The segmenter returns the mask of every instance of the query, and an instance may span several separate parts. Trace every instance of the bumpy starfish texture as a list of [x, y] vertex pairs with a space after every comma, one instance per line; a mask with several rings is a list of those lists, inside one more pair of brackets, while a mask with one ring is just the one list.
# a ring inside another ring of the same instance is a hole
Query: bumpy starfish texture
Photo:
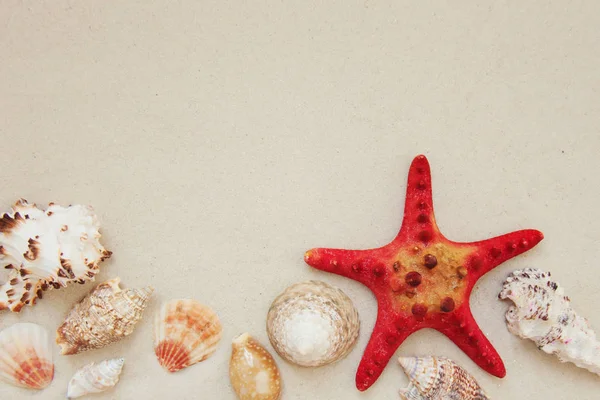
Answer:
[[430, 166], [425, 156], [420, 155], [413, 160], [409, 173], [403, 224], [399, 233], [391, 243], [380, 248], [365, 250], [350, 250], [318, 248], [307, 251], [305, 255], [306, 263], [318, 269], [344, 276], [362, 283], [374, 293], [378, 303], [378, 312], [376, 324], [358, 369], [356, 377], [357, 388], [362, 391], [368, 389], [378, 378], [396, 350], [409, 335], [423, 328], [432, 328], [446, 335], [480, 367], [496, 377], [504, 377], [506, 373], [502, 360], [478, 326], [471, 313], [469, 302], [470, 294], [476, 282], [486, 273], [502, 263], [532, 248], [543, 239], [543, 234], [536, 230], [522, 230], [482, 241], [467, 243], [453, 242], [444, 237], [436, 225], [433, 209]]

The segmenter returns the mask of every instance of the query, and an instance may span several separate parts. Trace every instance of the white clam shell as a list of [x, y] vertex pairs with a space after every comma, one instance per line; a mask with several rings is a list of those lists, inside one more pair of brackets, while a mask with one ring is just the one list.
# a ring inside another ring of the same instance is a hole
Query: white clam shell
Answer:
[[267, 316], [267, 332], [272, 345], [281, 357], [300, 366], [313, 367], [325, 365], [341, 359], [347, 355], [355, 345], [359, 333], [360, 325], [358, 313], [352, 302], [344, 292], [326, 283], [318, 281], [306, 281], [290, 286], [273, 301]]
[[48, 332], [41, 326], [31, 323], [18, 323], [0, 331], [0, 379], [15, 386], [38, 390], [46, 387], [53, 381], [54, 371], [51, 344]]
[[216, 313], [210, 308], [190, 299], [178, 299], [166, 302], [155, 315], [154, 328], [154, 341], [155, 353], [160, 364], [169, 372], [175, 372], [192, 365], [205, 360], [215, 352], [222, 335], [222, 325]]
[[279, 370], [276, 363], [270, 353], [257, 341], [246, 332], [233, 340], [229, 371], [230, 381], [235, 392], [239, 400], [277, 400], [281, 397], [282, 384]]
[[513, 272], [506, 280], [498, 298], [511, 300], [514, 304], [510, 306], [506, 313], [507, 326], [510, 332], [520, 337], [534, 341], [539, 349], [547, 353], [557, 355], [561, 362], [571, 362], [596, 374], [600, 374], [600, 345], [594, 332], [585, 318], [579, 315], [571, 308], [569, 299], [560, 285], [552, 280], [550, 273], [537, 269], [526, 269]]
[[99, 270], [99, 263], [112, 254], [100, 244], [99, 222], [91, 207], [76, 205], [66, 207], [50, 204], [46, 210], [42, 210], [24, 200], [19, 200], [13, 207], [12, 211], [0, 216], [0, 271], [9, 271], [0, 277], [0, 310], [5, 309], [18, 312], [26, 305], [33, 305], [46, 289], [66, 287], [70, 283], [84, 283], [93, 279]]
[[489, 400], [489, 398], [481, 388], [474, 378], [465, 370], [453, 361], [443, 357], [400, 357], [399, 362], [410, 380], [409, 386], [399, 391], [400, 397], [404, 400]]
[[56, 342], [61, 346], [61, 355], [71, 355], [93, 349], [99, 349], [124, 338], [132, 333], [136, 325], [143, 316], [143, 312], [154, 290], [151, 286], [140, 289], [127, 289], [123, 290], [119, 287], [120, 279], [115, 278], [97, 286], [94, 290], [72, 308], [62, 325], [57, 329]]
[[119, 381], [120, 376], [125, 361], [124, 358], [115, 358], [96, 363], [93, 362], [84, 366], [75, 373], [69, 383], [67, 391], [67, 398], [72, 399], [81, 397], [88, 394], [98, 393], [103, 392], [115, 386]]

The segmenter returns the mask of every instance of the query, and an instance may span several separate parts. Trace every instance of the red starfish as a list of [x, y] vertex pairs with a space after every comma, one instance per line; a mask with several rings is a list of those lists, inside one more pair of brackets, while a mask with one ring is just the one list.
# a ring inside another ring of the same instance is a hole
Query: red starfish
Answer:
[[362, 391], [368, 389], [377, 379], [398, 347], [410, 334], [424, 328], [433, 328], [444, 334], [460, 348], [478, 365], [489, 373], [498, 377], [504, 377], [506, 372], [501, 358], [477, 325], [470, 310], [469, 297], [474, 285], [483, 275], [503, 262], [532, 248], [543, 239], [543, 234], [536, 230], [522, 230], [486, 240], [468, 243], [459, 243], [448, 240], [440, 232], [435, 222], [432, 199], [430, 166], [425, 156], [420, 155], [413, 160], [409, 173], [404, 218], [400, 232], [391, 243], [380, 248], [367, 250], [313, 249], [305, 253], [305, 262], [318, 269], [351, 278], [367, 286], [374, 294], [378, 303], [378, 312], [376, 324], [358, 369], [356, 377], [357, 388]]

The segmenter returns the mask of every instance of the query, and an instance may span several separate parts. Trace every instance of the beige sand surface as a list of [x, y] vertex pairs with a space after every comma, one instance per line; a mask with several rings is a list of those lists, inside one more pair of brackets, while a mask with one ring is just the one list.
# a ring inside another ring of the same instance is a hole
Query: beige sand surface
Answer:
[[[500, 381], [479, 369], [445, 337], [431, 330], [412, 335], [395, 355], [434, 354], [452, 357], [470, 371], [495, 399], [598, 399], [600, 378], [538, 351], [533, 344], [510, 335], [503, 320], [507, 304], [496, 300], [503, 278], [513, 270], [529, 266], [550, 269], [572, 298], [574, 306], [600, 330], [599, 296], [600, 173], [600, 4], [596, 1], [463, 2], [405, 1], [142, 1], [41, 1], [3, 0], [0, 4], [0, 206], [6, 210], [19, 196], [37, 202], [93, 204], [102, 222], [104, 241], [115, 256], [103, 265], [99, 281], [120, 275], [126, 287], [154, 284], [157, 295], [133, 336], [106, 349], [70, 357], [56, 356], [56, 376], [52, 386], [39, 394], [0, 384], [0, 398], [62, 399], [72, 372], [87, 362], [123, 355], [127, 362], [119, 387], [94, 399], [235, 399], [227, 377], [231, 338], [246, 330], [266, 344], [265, 316], [272, 299], [292, 282], [317, 278], [339, 286], [356, 302], [363, 324], [358, 346], [344, 361], [319, 369], [299, 369], [278, 358], [285, 384], [284, 399], [399, 399], [397, 392], [408, 380], [393, 361], [376, 384], [364, 394], [354, 389], [354, 374], [376, 317], [376, 304], [368, 289], [353, 281], [313, 270], [303, 263], [304, 250], [316, 246], [365, 248], [383, 245], [395, 236], [401, 221], [407, 170], [414, 155], [426, 153], [432, 166], [436, 213], [441, 230], [451, 239], [468, 242], [527, 227], [541, 229], [547, 238], [531, 252], [502, 265], [479, 282], [471, 300], [474, 316], [506, 362], [508, 376]], [[151, 317], [163, 300], [190, 296], [218, 310], [224, 324], [224, 339], [216, 354], [206, 362], [171, 376], [161, 369], [152, 352]], [[54, 331], [71, 305], [93, 287], [89, 284], [50, 293], [34, 308], [0, 315], [0, 329], [20, 321], [34, 321]]]

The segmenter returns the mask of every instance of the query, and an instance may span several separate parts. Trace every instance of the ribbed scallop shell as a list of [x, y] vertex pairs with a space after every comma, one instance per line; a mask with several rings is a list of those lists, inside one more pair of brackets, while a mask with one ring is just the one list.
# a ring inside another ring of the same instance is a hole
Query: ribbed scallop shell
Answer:
[[154, 331], [154, 339], [155, 353], [161, 366], [170, 372], [175, 372], [192, 365], [205, 360], [214, 353], [221, 338], [222, 328], [219, 318], [210, 308], [190, 299], [177, 299], [164, 304], [155, 316]]
[[143, 316], [143, 312], [153, 291], [152, 286], [141, 289], [131, 289], [121, 290], [119, 286], [120, 278], [115, 278], [99, 285], [89, 294], [72, 308], [62, 325], [57, 330], [56, 342], [61, 346], [61, 354], [70, 355], [93, 349], [99, 349], [130, 335]]
[[506, 320], [509, 331], [518, 336], [534, 341], [539, 349], [547, 353], [557, 355], [561, 362], [571, 362], [596, 374], [600, 374], [600, 345], [594, 332], [585, 318], [579, 315], [571, 308], [569, 299], [560, 285], [552, 280], [550, 273], [535, 269], [526, 269], [513, 272], [506, 280], [498, 298], [512, 300], [515, 304], [510, 306], [506, 313]]
[[358, 337], [360, 326], [358, 313], [352, 302], [344, 292], [324, 282], [316, 281], [307, 281], [292, 285], [276, 298], [270, 308], [267, 318], [267, 331], [271, 343], [281, 357], [297, 365], [317, 367], [334, 362], [346, 356], [352, 349]]
[[87, 394], [90, 394], [103, 392], [115, 386], [119, 381], [120, 376], [125, 361], [124, 358], [116, 358], [103, 361], [97, 364], [93, 362], [84, 366], [75, 373], [69, 383], [67, 391], [67, 398], [71, 399], [81, 397]]
[[99, 263], [112, 254], [100, 244], [99, 222], [91, 207], [76, 205], [62, 207], [51, 203], [45, 211], [22, 199], [13, 206], [12, 212], [3, 214], [0, 218], [0, 271], [7, 271], [0, 279], [0, 310], [5, 309], [18, 312], [26, 305], [34, 305], [37, 299], [42, 297], [43, 291], [52, 288], [58, 289], [74, 282], [84, 283], [93, 279], [99, 270]]
[[280, 398], [282, 386], [279, 370], [271, 354], [257, 341], [246, 332], [233, 340], [229, 371], [230, 381], [235, 392], [240, 400], [276, 400]]
[[409, 387], [400, 390], [400, 397], [404, 400], [489, 400], [489, 398], [476, 381], [468, 372], [451, 360], [443, 357], [400, 357], [399, 362], [410, 380]]
[[46, 387], [53, 381], [54, 369], [50, 339], [46, 330], [41, 326], [31, 323], [18, 323], [0, 332], [0, 379], [16, 386], [32, 389], [42, 389]]

